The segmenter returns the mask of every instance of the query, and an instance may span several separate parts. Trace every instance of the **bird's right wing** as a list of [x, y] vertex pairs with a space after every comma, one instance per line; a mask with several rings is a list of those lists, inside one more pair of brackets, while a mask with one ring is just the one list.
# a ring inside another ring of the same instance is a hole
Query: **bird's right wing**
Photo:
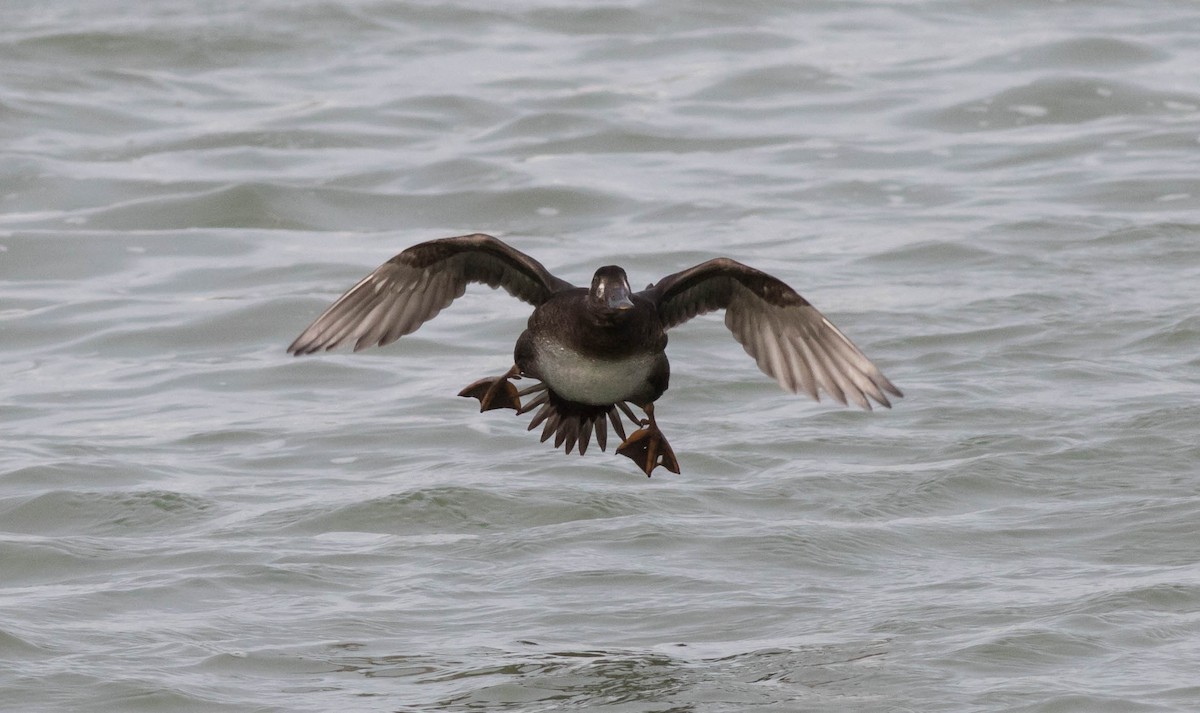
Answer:
[[338, 299], [298, 336], [287, 350], [296, 356], [334, 348], [353, 341], [355, 351], [374, 345], [382, 346], [414, 331], [464, 293], [467, 283], [482, 283], [494, 288], [503, 288], [510, 294], [535, 306], [543, 303], [554, 293], [575, 287], [568, 282], [554, 276], [536, 260], [489, 235], [474, 234], [428, 241], [408, 248], [376, 269]]

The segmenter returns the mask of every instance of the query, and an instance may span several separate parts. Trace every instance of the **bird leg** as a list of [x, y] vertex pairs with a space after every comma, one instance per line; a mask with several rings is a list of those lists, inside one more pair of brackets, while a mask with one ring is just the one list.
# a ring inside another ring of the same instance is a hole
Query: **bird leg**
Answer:
[[481, 412], [494, 409], [509, 408], [519, 411], [521, 407], [519, 395], [516, 386], [508, 380], [520, 377], [520, 370], [515, 364], [508, 372], [498, 377], [481, 379], [465, 387], [458, 395], [464, 397], [473, 397], [479, 399], [481, 406]]
[[680, 473], [679, 465], [671, 448], [655, 421], [652, 402], [641, 407], [647, 415], [647, 420], [635, 419], [622, 402], [622, 409], [637, 423], [643, 427], [631, 434], [618, 448], [616, 452], [632, 459], [650, 477], [655, 467], [661, 466], [674, 473]]

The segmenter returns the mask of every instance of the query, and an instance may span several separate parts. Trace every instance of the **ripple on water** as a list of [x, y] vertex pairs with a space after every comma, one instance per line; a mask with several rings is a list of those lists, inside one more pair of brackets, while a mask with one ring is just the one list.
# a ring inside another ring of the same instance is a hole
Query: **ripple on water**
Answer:
[[[368, 654], [353, 649], [328, 660], [366, 678], [411, 680], [423, 706], [496, 708], [543, 706], [563, 707], [636, 706], [638, 710], [715, 705], [758, 706], [778, 704], [780, 690], [788, 691], [786, 699], [796, 706], [833, 696], [844, 704], [882, 704], [892, 683], [878, 680], [890, 648], [885, 641], [815, 643], [802, 647], [767, 647], [735, 653], [714, 654], [702, 647], [695, 651], [686, 645], [666, 646], [656, 650], [580, 649], [556, 648], [525, 640], [519, 649], [502, 652], [467, 650], [457, 657]], [[880, 685], [864, 691], [861, 683], [870, 678]]]
[[0, 501], [0, 512], [7, 531], [40, 535], [71, 534], [75, 535], [148, 534], [187, 526], [206, 519], [216, 506], [212, 499], [182, 493], [158, 490], [137, 492], [119, 491], [94, 492], [71, 490], [51, 490], [32, 496], [10, 498]]
[[[0, 691], [13, 710], [327, 710], [930, 711], [1196, 710], [1197, 367], [1198, 202], [1195, 14], [1173, 3], [924, 2], [816, 3], [381, 3], [329, 3], [141, 3], [6, 3], [0, 32], [0, 350]], [[789, 278], [906, 390], [894, 409], [863, 413], [784, 395], [755, 369], [715, 314], [671, 333], [672, 385], [657, 415], [684, 463], [684, 474], [645, 477], [613, 451], [566, 458], [510, 414], [482, 413], [455, 392], [506, 364], [529, 307], [480, 287], [396, 346], [294, 360], [285, 345], [343, 290], [408, 244], [478, 230], [498, 233], [568, 279], [586, 281], [597, 264], [622, 262], [638, 284], [722, 253]]]
[[1027, 126], [1061, 124], [1081, 124], [1099, 120], [1148, 114], [1181, 116], [1200, 105], [1200, 94], [1162, 91], [1107, 78], [1078, 76], [1057, 76], [1040, 79], [946, 108], [913, 115], [914, 124], [945, 131], [964, 132], [1000, 131]]

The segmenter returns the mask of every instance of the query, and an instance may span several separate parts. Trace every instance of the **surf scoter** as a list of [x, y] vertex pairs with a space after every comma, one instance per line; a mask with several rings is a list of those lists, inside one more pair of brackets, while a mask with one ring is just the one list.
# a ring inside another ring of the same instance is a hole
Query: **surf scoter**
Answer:
[[[698, 315], [724, 308], [726, 325], [763, 371], [791, 393], [805, 392], [818, 401], [821, 389], [843, 404], [851, 401], [870, 411], [871, 400], [890, 408], [889, 396], [903, 395], [847, 337], [798, 293], [777, 278], [727, 258], [717, 258], [667, 276], [642, 291], [632, 292], [623, 268], [605, 265], [595, 272], [590, 288], [581, 288], [555, 276], [533, 258], [485, 233], [427, 241], [410, 247], [377, 268], [332, 304], [287, 349], [298, 356], [353, 343], [354, 350], [388, 344], [414, 331], [464, 293], [469, 282], [503, 289], [535, 308], [515, 347], [513, 367], [500, 376], [477, 380], [458, 394], [479, 399], [482, 411], [511, 407], [520, 415], [536, 409], [528, 430], [544, 423], [541, 441], [555, 436], [555, 446], [584, 454], [594, 432], [599, 448], [606, 449], [608, 422], [622, 441], [616, 452], [632, 459], [649, 476], [658, 465], [679, 474], [677, 458], [656, 423], [653, 403], [668, 389], [667, 331]], [[519, 391], [510, 380], [524, 377], [540, 382]], [[640, 428], [627, 437], [621, 419], [622, 413]], [[638, 418], [629, 405], [643, 409], [646, 419]]]

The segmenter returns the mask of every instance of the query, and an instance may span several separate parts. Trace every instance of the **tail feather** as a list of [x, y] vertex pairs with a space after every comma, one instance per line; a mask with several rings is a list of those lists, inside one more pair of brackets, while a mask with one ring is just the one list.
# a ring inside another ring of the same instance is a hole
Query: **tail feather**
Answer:
[[607, 421], [603, 418], [599, 418], [594, 421], [594, 425], [597, 443], [602, 451], [605, 451], [607, 436]]
[[554, 435], [554, 448], [564, 447], [566, 454], [577, 449], [580, 455], [585, 454], [594, 432], [600, 450], [606, 450], [608, 432], [606, 419], [613, 424], [613, 428], [623, 441], [627, 439], [616, 405], [595, 405], [581, 404], [563, 399], [547, 389], [520, 408], [519, 413], [526, 413], [538, 408], [526, 430], [531, 430], [544, 423], [540, 441], [544, 442]]

